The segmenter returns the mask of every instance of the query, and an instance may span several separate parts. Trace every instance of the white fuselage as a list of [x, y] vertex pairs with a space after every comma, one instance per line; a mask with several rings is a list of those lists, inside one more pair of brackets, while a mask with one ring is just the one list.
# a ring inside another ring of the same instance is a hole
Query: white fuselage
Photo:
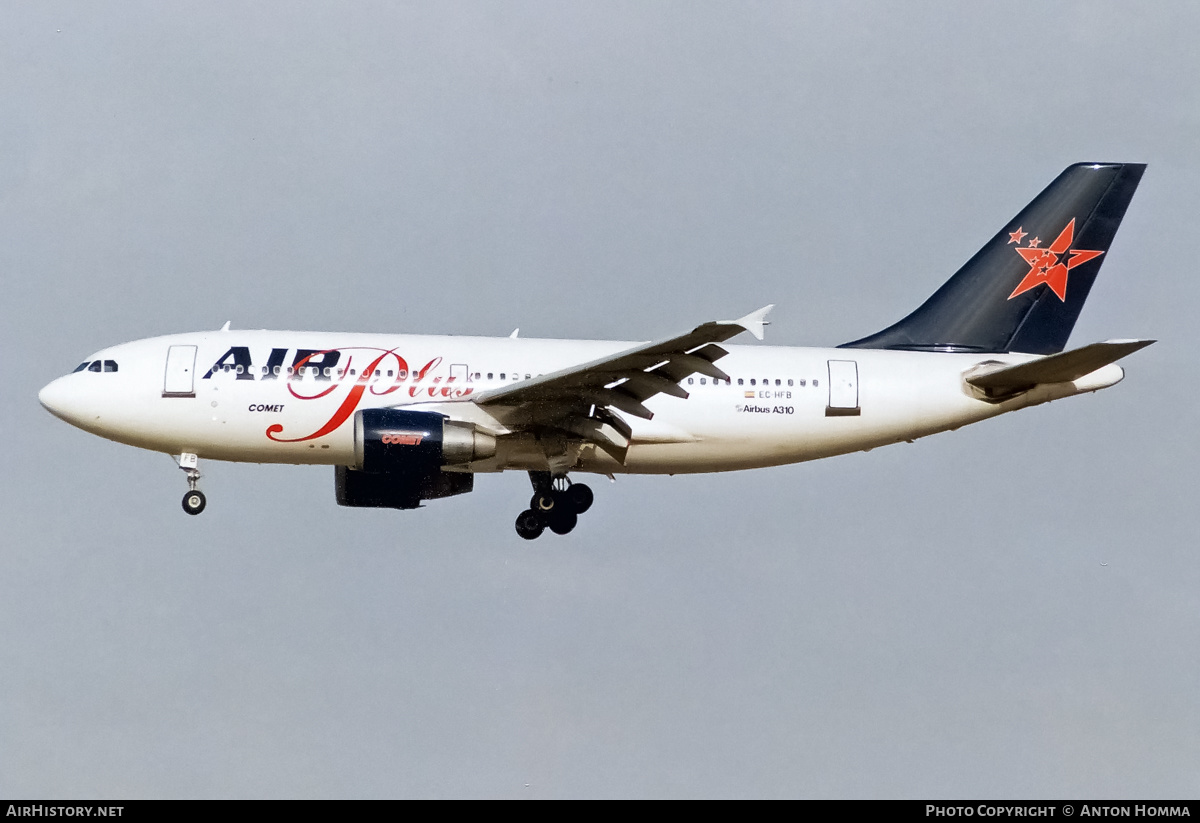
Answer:
[[[613, 354], [636, 345], [628, 342], [302, 332], [257, 330], [190, 333], [140, 340], [96, 352], [88, 361], [115, 363], [115, 370], [77, 371], [53, 381], [39, 396], [46, 408], [73, 425], [116, 441], [164, 453], [230, 461], [346, 465], [354, 464], [353, 412], [374, 407], [416, 406], [474, 423], [500, 438], [495, 456], [454, 470], [486, 471], [546, 469], [545, 445], [521, 434], [518, 421], [507, 418], [504, 408], [471, 403], [479, 393]], [[718, 365], [731, 379], [730, 383], [696, 375], [681, 382], [688, 399], [659, 394], [646, 401], [653, 420], [622, 415], [633, 431], [624, 465], [597, 447], [584, 447], [572, 469], [603, 473], [675, 473], [735, 470], [799, 462], [913, 439], [1061, 397], [1114, 385], [1124, 374], [1118, 365], [1108, 365], [1074, 382], [1040, 386], [1002, 403], [988, 402], [969, 391], [962, 374], [983, 361], [1015, 364], [1037, 358], [1023, 354], [998, 355], [847, 349], [730, 346]]]

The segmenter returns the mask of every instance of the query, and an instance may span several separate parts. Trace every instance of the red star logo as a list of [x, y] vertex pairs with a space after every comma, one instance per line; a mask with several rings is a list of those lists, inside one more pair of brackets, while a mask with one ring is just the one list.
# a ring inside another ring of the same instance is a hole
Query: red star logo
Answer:
[[1030, 266], [1030, 270], [1008, 299], [1013, 298], [1042, 284], [1046, 284], [1061, 301], [1065, 302], [1066, 289], [1069, 271], [1082, 263], [1102, 255], [1103, 251], [1070, 249], [1074, 233], [1075, 219], [1073, 218], [1049, 247], [1042, 249], [1036, 247], [1036, 241], [1031, 242], [1030, 246], [1015, 249]]
[[1015, 232], [1009, 233], [1010, 238], [1009, 243], [1016, 243], [1019, 245], [1022, 239], [1027, 233], [1023, 232], [1022, 227], [1019, 227]]

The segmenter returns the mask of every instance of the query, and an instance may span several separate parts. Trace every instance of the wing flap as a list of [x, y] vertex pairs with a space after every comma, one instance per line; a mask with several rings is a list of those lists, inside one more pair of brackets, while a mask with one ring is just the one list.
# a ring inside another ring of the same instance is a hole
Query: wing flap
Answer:
[[621, 391], [630, 395], [641, 401], [660, 393], [671, 395], [683, 399], [687, 399], [691, 395], [677, 383], [656, 371], [633, 374], [623, 383], [619, 387]]

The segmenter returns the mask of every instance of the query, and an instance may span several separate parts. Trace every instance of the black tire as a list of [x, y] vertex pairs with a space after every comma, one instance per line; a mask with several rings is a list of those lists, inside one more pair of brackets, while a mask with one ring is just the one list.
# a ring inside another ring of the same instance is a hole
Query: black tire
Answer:
[[571, 507], [578, 515], [588, 511], [592, 505], [594, 500], [594, 495], [590, 487], [585, 484], [577, 483], [570, 486], [566, 493], [567, 499]]
[[574, 529], [578, 521], [578, 516], [574, 511], [564, 506], [561, 507], [550, 517], [548, 525], [551, 531], [560, 535], [565, 535]]
[[182, 506], [185, 512], [193, 516], [201, 513], [206, 508], [206, 497], [200, 490], [192, 490], [185, 494], [182, 501]]
[[543, 532], [544, 528], [544, 524], [541, 517], [534, 510], [525, 510], [519, 514], [516, 520], [515, 527], [518, 535], [522, 538], [528, 540], [533, 540], [540, 536]]

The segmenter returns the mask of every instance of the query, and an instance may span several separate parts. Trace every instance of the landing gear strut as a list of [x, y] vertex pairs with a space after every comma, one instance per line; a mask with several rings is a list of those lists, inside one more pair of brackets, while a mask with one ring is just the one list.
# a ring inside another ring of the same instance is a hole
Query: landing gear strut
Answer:
[[577, 523], [579, 514], [586, 512], [591, 506], [594, 499], [591, 489], [585, 484], [572, 482], [564, 475], [553, 478], [549, 472], [531, 472], [530, 477], [534, 489], [529, 508], [521, 513], [517, 518], [515, 526], [519, 536], [528, 540], [537, 539], [547, 527], [556, 534], [564, 535], [573, 530]]
[[184, 471], [187, 476], [189, 491], [183, 496], [182, 505], [185, 512], [190, 515], [199, 515], [206, 507], [206, 496], [196, 487], [201, 474], [198, 468], [198, 459], [196, 454], [185, 453], [180, 455], [178, 462], [180, 469]]

